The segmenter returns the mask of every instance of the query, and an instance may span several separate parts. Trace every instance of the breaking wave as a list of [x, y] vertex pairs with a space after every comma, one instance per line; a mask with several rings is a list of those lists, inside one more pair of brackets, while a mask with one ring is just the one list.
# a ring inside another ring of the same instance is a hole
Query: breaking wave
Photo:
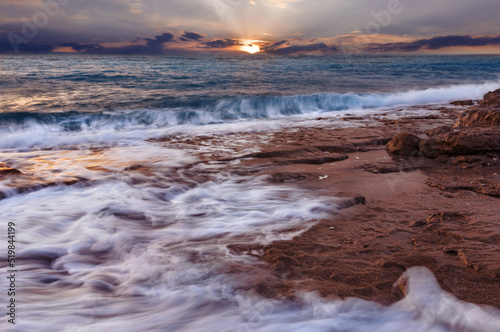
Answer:
[[500, 82], [488, 82], [481, 84], [467, 84], [391, 93], [346, 94], [330, 93], [322, 93], [306, 95], [284, 96], [272, 96], [268, 95], [219, 98], [196, 97], [183, 101], [176, 101], [174, 106], [170, 97], [165, 97], [169, 102], [157, 102], [154, 109], [128, 110], [107, 110], [99, 112], [84, 112], [34, 113], [30, 112], [0, 113], [0, 132], [34, 129], [38, 126], [43, 126], [49, 131], [73, 132], [112, 129], [117, 130], [141, 127], [167, 127], [186, 124], [202, 125], [225, 122], [241, 119], [252, 119], [273, 118], [304, 114], [312, 114], [339, 111], [371, 109], [385, 107], [420, 105], [448, 102], [461, 99], [480, 99], [487, 92], [496, 88], [500, 87]]

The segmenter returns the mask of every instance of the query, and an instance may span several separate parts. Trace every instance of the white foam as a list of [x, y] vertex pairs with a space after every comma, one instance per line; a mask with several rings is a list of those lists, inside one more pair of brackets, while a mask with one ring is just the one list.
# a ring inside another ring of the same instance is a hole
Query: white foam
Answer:
[[[46, 331], [74, 324], [85, 330], [89, 320], [93, 320], [92, 330], [102, 330], [112, 327], [132, 331], [142, 324], [137, 320], [139, 313], [146, 325], [146, 330], [153, 327], [155, 321], [163, 326], [179, 324], [188, 317], [198, 316], [199, 321], [189, 322], [193, 326], [207, 327], [203, 321], [226, 313], [227, 307], [224, 302], [235, 297], [228, 278], [221, 272], [226, 264], [239, 261], [249, 265], [256, 260], [249, 256], [236, 256], [226, 249], [230, 243], [269, 243], [274, 240], [291, 238], [313, 225], [308, 219], [326, 217], [325, 211], [335, 211], [335, 199], [314, 198], [306, 192], [282, 186], [270, 186], [261, 178], [221, 177], [216, 180], [194, 186], [179, 183], [175, 177], [169, 187], [167, 177], [163, 188], [154, 188], [154, 178], [149, 185], [131, 186], [122, 181], [107, 181], [92, 187], [62, 187], [48, 188], [25, 195], [19, 195], [0, 201], [0, 212], [5, 220], [15, 220], [18, 237], [17, 249], [22, 302], [19, 309], [24, 314], [18, 325], [20, 331], [28, 331], [35, 325], [37, 331]], [[110, 289], [116, 297], [113, 301], [95, 289]], [[206, 312], [199, 312], [200, 302], [208, 305]], [[55, 277], [55, 283], [45, 284], [41, 280]], [[227, 326], [234, 326], [239, 319], [236, 315], [231, 325], [226, 319]], [[47, 263], [46, 257], [54, 257], [54, 263]], [[6, 253], [3, 247], [0, 255], [5, 261]], [[40, 315], [44, 316], [44, 322], [37, 321]], [[211, 322], [214, 329], [221, 323]], [[1, 280], [0, 285], [5, 286], [6, 280]], [[88, 311], [90, 305], [96, 311]]]

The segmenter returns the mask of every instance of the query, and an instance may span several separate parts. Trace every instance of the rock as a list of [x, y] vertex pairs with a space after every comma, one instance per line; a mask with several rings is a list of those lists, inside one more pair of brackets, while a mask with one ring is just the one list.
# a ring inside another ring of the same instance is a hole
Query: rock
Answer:
[[416, 228], [422, 227], [427, 225], [427, 223], [425, 221], [421, 220], [413, 220], [415, 221], [411, 221], [408, 225], [409, 227]]
[[436, 158], [436, 160], [437, 162], [445, 164], [449, 162], [451, 158], [449, 156], [443, 155], [441, 155]]
[[310, 157], [293, 159], [281, 160], [277, 160], [276, 163], [281, 165], [298, 164], [308, 164], [319, 165], [323, 164], [328, 163], [343, 161], [350, 157], [347, 155], [339, 154], [331, 153], [333, 154], [328, 154], [324, 156], [314, 156]]
[[431, 225], [432, 224], [439, 224], [443, 223], [448, 225], [451, 224], [467, 224], [468, 222], [467, 217], [459, 213], [453, 212], [438, 212], [431, 215], [431, 216], [426, 219], [427, 224]]
[[474, 101], [472, 100], [458, 100], [460, 101], [455, 101], [450, 103], [450, 105], [459, 106], [470, 106], [474, 105]]
[[419, 147], [420, 140], [417, 136], [407, 133], [400, 133], [393, 138], [386, 146], [387, 150], [391, 153], [405, 156], [409, 156], [415, 154]]
[[484, 159], [476, 156], [460, 156], [452, 159], [452, 164], [454, 165], [471, 164], [475, 164], [484, 162]]
[[500, 89], [495, 90], [484, 95], [483, 100], [478, 104], [482, 107], [493, 108], [500, 108]]
[[298, 173], [286, 172], [280, 172], [272, 174], [269, 180], [272, 183], [288, 183], [301, 181], [305, 179], [307, 174]]
[[453, 127], [446, 125], [444, 126], [442, 126], [435, 128], [434, 129], [425, 131], [425, 134], [430, 137], [445, 133], [451, 132], [453, 131]]
[[356, 204], [361, 204], [366, 205], [367, 200], [366, 199], [365, 197], [361, 195], [356, 195], [358, 196], [354, 197], [354, 200]]
[[0, 176], [17, 174], [21, 174], [21, 172], [19, 170], [12, 168], [7, 165], [3, 163], [0, 163]]
[[441, 155], [473, 155], [500, 151], [500, 130], [497, 128], [465, 128], [460, 131], [447, 133], [434, 136], [420, 142], [419, 149], [421, 154], [426, 157], [435, 158]]
[[337, 205], [338, 209], [344, 209], [349, 208], [356, 205], [363, 204], [361, 205], [366, 205], [367, 201], [365, 197], [361, 195], [356, 195], [358, 196], [340, 201]]
[[220, 159], [220, 161], [228, 161], [236, 159], [250, 158], [267, 159], [276, 164], [280, 165], [303, 164], [322, 164], [332, 162], [337, 162], [345, 160], [350, 157], [343, 152], [354, 152], [357, 150], [352, 146], [348, 146], [344, 147], [340, 146], [313, 146], [311, 147], [301, 147], [297, 149], [289, 150], [281, 150], [281, 149], [265, 151], [227, 159]]
[[474, 110], [468, 111], [462, 114], [454, 125], [454, 127], [464, 126], [467, 127], [483, 127], [500, 126], [500, 109], [487, 110], [481, 109]]

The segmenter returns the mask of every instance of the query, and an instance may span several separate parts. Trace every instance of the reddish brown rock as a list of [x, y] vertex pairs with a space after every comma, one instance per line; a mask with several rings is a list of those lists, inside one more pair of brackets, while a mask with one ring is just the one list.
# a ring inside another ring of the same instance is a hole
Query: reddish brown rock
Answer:
[[435, 158], [441, 155], [472, 155], [500, 151], [500, 128], [465, 128], [461, 131], [448, 133], [437, 135], [425, 140], [421, 140], [419, 147], [421, 154], [427, 157]]
[[495, 108], [500, 108], [500, 89], [495, 90], [486, 94], [485, 94], [483, 99], [480, 103], [481, 108], [482, 107]]
[[444, 126], [442, 126], [435, 128], [434, 129], [425, 131], [425, 134], [430, 137], [445, 133], [451, 132], [453, 131], [453, 127], [446, 125]]
[[414, 154], [418, 151], [420, 140], [417, 136], [407, 133], [400, 133], [393, 138], [386, 146], [387, 150], [391, 153], [405, 156], [409, 156]]
[[455, 101], [450, 103], [450, 105], [459, 106], [470, 106], [474, 105], [474, 101], [472, 100], [458, 100], [460, 101]]
[[455, 124], [454, 127], [464, 126], [469, 127], [483, 127], [500, 126], [500, 109], [484, 110], [486, 109], [476, 109], [478, 110], [473, 110], [463, 113]]

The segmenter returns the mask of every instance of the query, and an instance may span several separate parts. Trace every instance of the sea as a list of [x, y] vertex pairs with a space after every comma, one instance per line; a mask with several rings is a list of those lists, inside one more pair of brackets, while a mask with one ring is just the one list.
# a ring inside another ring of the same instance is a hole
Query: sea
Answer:
[[412, 286], [404, 299], [388, 307], [358, 298], [326, 299], [313, 292], [297, 294], [294, 299], [268, 299], [244, 285], [255, 269], [263, 268], [257, 251], [239, 255], [230, 249], [232, 244], [266, 244], [300, 235], [319, 219], [326, 218], [338, 199], [288, 185], [272, 185], [266, 178], [230, 171], [240, 167], [237, 157], [259, 152], [259, 144], [271, 141], [273, 132], [321, 124], [317, 116], [329, 119], [328, 126], [366, 125], [340, 119], [346, 114], [362, 116], [387, 111], [396, 116], [404, 109], [425, 113], [425, 105], [443, 105], [456, 100], [480, 100], [485, 93], [500, 87], [500, 55], [315, 55], [217, 54], [134, 56], [52, 54], [48, 55], [0, 55], [0, 161], [23, 172], [19, 175], [0, 177], [0, 308], [0, 331], [215, 331], [361, 331], [380, 332], [403, 331], [500, 331], [500, 316], [496, 310], [462, 302], [442, 290], [430, 272], [419, 267], [408, 270], [403, 276]]

